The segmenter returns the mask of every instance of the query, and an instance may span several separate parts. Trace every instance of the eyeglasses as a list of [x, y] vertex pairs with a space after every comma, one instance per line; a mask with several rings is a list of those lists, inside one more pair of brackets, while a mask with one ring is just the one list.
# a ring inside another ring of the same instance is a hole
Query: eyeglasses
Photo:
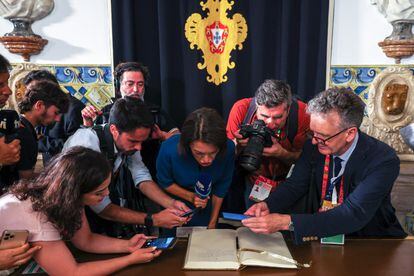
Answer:
[[325, 145], [327, 144], [325, 143], [334, 138], [340, 134], [352, 128], [353, 127], [348, 127], [350, 128], [346, 128], [333, 135], [329, 137], [324, 139], [319, 137], [316, 137], [314, 132], [310, 130], [307, 132], [307, 136], [311, 139], [315, 139], [316, 140], [318, 144]]

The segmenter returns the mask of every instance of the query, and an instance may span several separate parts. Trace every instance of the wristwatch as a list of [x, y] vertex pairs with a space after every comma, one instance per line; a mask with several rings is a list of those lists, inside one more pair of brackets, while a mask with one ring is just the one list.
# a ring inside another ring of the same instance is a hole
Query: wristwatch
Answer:
[[147, 229], [151, 229], [153, 225], [153, 220], [152, 215], [151, 213], [147, 213], [147, 214], [144, 221], [145, 225]]
[[294, 225], [292, 220], [291, 220], [288, 226], [288, 230], [290, 231], [294, 231]]

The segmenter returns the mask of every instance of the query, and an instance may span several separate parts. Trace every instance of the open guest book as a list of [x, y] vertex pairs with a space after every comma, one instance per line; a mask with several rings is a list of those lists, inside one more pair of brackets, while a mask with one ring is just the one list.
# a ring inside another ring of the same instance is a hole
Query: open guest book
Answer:
[[293, 260], [281, 233], [277, 232], [269, 235], [257, 234], [245, 227], [241, 227], [236, 230], [226, 229], [213, 229], [191, 233], [188, 244], [184, 266], [184, 269], [195, 270], [237, 270], [245, 266], [259, 266], [270, 267], [291, 268], [308, 267], [311, 265], [305, 264], [300, 264]]

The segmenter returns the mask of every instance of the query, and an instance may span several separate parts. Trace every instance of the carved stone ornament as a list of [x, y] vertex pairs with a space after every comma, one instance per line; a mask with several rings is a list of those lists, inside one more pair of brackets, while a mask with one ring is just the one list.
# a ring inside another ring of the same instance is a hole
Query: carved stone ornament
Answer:
[[399, 130], [408, 125], [414, 121], [414, 76], [410, 69], [402, 67], [388, 67], [377, 76], [371, 84], [369, 88], [366, 110], [368, 117], [365, 118], [361, 128], [366, 133], [386, 143], [395, 149], [401, 160], [414, 161], [414, 152], [404, 141], [400, 134]]
[[13, 66], [13, 70], [10, 72], [9, 85], [12, 91], [12, 95], [8, 98], [8, 105], [9, 107], [18, 111], [18, 104], [23, 97], [26, 89], [22, 81], [25, 76], [32, 70], [37, 70], [42, 69], [38, 65], [30, 63], [21, 63]]
[[25, 61], [29, 61], [31, 55], [39, 54], [48, 41], [33, 32], [31, 28], [32, 23], [43, 18], [51, 13], [54, 7], [54, 0], [0, 0], [0, 16], [11, 21], [14, 27], [13, 31], [2, 36], [0, 40], [11, 53], [22, 55]]
[[414, 38], [412, 32], [412, 26], [414, 22], [414, 0], [371, 0], [371, 4], [375, 5], [378, 10], [393, 27], [392, 34], [384, 39], [385, 40], [378, 43], [387, 57], [394, 58], [396, 63], [399, 64], [402, 58], [406, 58], [412, 56], [414, 53]]

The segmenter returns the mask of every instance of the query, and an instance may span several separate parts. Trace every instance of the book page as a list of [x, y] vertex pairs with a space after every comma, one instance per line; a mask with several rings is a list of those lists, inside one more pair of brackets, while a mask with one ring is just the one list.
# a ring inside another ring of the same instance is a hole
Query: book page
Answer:
[[[281, 233], [277, 232], [269, 235], [262, 234], [258, 234], [253, 232], [249, 229], [245, 227], [240, 227], [242, 228], [238, 228], [237, 232], [239, 244], [239, 249], [250, 249], [275, 253], [282, 256], [292, 259], [292, 257], [286, 244]], [[240, 263], [244, 265], [257, 266], [275, 267], [288, 268], [298, 268], [293, 264], [273, 257], [266, 254], [262, 254], [254, 252], [240, 251]]]
[[225, 270], [229, 269], [233, 270], [237, 270], [240, 265], [237, 258], [236, 233], [234, 230], [226, 229], [208, 229], [210, 230], [192, 232], [188, 244], [186, 257], [184, 265], [184, 269], [216, 270]]

